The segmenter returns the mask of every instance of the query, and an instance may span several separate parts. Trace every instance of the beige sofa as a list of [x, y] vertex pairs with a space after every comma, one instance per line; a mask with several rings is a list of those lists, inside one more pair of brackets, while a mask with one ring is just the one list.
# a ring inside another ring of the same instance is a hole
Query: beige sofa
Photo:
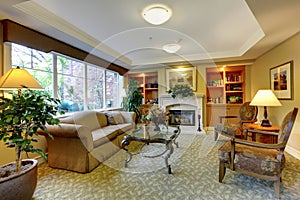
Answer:
[[48, 147], [48, 166], [55, 168], [59, 168], [84, 173], [90, 172], [101, 163], [120, 150], [120, 144], [127, 132], [133, 128], [135, 119], [135, 112], [115, 111], [100, 112], [94, 111], [82, 111], [63, 118], [61, 118], [60, 126], [48, 126], [47, 129], [53, 135], [54, 139], [52, 139], [43, 132], [38, 132], [46, 136]]

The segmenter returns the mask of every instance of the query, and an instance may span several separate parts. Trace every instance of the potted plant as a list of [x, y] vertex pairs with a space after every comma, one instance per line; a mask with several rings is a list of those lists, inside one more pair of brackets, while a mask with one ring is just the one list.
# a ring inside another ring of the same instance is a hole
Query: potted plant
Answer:
[[140, 91], [140, 89], [138, 85], [138, 81], [135, 79], [130, 79], [128, 85], [126, 89], [126, 96], [123, 107], [125, 111], [132, 111], [136, 113], [136, 119], [135, 124], [137, 124], [137, 123], [141, 118], [140, 106], [142, 103], [142, 99], [144, 98]]
[[[28, 89], [19, 90], [19, 91], [12, 94], [11, 98], [0, 97], [0, 140], [4, 142], [8, 148], [14, 148], [16, 153], [16, 161], [0, 167], [1, 176], [0, 177], [0, 194], [2, 199], [31, 199], [35, 189], [37, 181], [37, 161], [31, 159], [22, 160], [22, 152], [31, 153], [39, 153], [42, 157], [46, 159], [46, 155], [39, 149], [33, 146], [32, 142], [37, 142], [37, 137], [36, 139], [38, 129], [41, 129], [47, 132], [46, 124], [53, 125], [59, 124], [59, 119], [55, 118], [59, 108], [60, 101], [51, 97], [44, 91], [35, 91]], [[25, 183], [21, 181], [29, 181]], [[52, 136], [48, 133], [50, 137]]]
[[169, 94], [171, 94], [171, 97], [175, 99], [177, 97], [183, 98], [185, 97], [194, 96], [194, 94], [193, 90], [190, 85], [186, 84], [176, 84], [173, 88], [168, 91]]

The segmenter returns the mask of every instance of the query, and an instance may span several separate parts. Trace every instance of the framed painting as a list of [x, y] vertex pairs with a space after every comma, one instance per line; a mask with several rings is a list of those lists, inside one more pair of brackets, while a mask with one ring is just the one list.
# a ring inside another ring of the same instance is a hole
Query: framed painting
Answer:
[[270, 86], [271, 88], [274, 92], [278, 99], [285, 100], [292, 100], [293, 98], [293, 61], [288, 62], [272, 68], [270, 70]]
[[176, 85], [178, 84], [185, 85], [187, 84], [190, 85], [194, 92], [195, 90], [196, 92], [196, 68], [194, 67], [190, 67], [188, 68], [169, 69], [166, 69], [166, 76], [167, 88], [168, 90], [172, 88]]

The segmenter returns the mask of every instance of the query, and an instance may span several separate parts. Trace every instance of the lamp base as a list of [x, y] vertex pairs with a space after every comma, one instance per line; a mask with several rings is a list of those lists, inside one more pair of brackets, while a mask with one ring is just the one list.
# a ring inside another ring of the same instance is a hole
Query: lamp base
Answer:
[[266, 127], [270, 127], [273, 125], [271, 125], [269, 120], [267, 119], [263, 119], [261, 125], [261, 126]]

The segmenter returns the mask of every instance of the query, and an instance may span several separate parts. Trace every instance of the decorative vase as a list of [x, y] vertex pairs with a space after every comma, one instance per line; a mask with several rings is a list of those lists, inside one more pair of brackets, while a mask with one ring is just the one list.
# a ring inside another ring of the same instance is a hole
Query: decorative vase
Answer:
[[154, 131], [160, 131], [159, 123], [153, 123], [155, 124]]
[[[28, 169], [22, 170], [19, 174], [15, 174], [4, 178], [0, 180], [0, 193], [1, 199], [10, 200], [31, 200], [35, 190], [37, 182], [37, 175], [38, 161], [33, 159], [25, 159], [23, 160], [22, 161], [22, 166], [29, 165], [27, 164], [32, 165], [27, 168]], [[15, 165], [15, 161], [4, 166], [1, 166], [0, 168], [6, 168]]]

